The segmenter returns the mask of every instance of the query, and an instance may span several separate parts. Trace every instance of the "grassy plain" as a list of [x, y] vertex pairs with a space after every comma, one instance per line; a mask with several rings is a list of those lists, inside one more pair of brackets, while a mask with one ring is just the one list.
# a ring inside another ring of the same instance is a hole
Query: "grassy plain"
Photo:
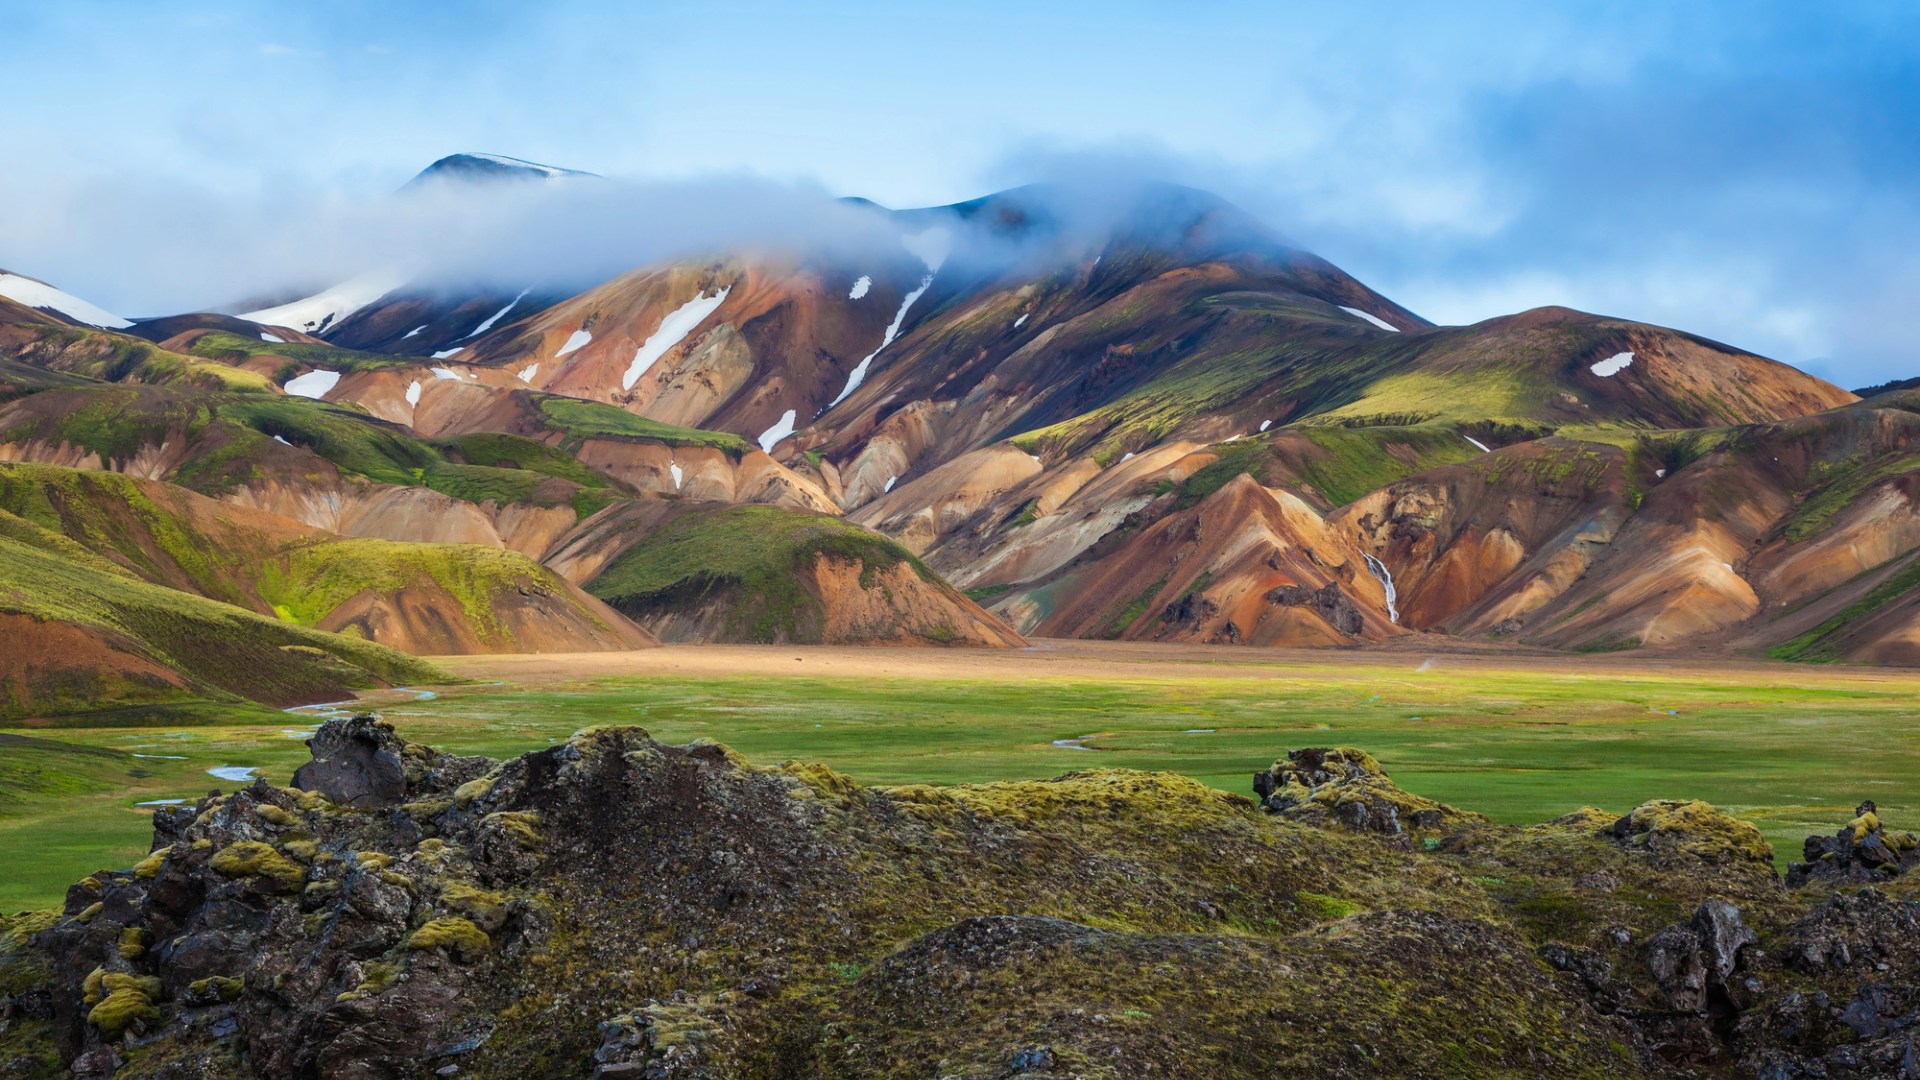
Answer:
[[[1090, 765], [1178, 771], [1244, 794], [1252, 773], [1293, 747], [1350, 743], [1374, 753], [1403, 786], [1510, 823], [1541, 821], [1589, 804], [1621, 812], [1653, 797], [1700, 797], [1757, 822], [1785, 862], [1808, 833], [1836, 830], [1861, 798], [1874, 798], [1894, 828], [1920, 827], [1920, 673], [1620, 656], [1464, 655], [1410, 651], [1308, 652], [1061, 642], [1026, 651], [676, 646], [633, 653], [443, 659], [440, 664], [476, 681], [423, 698], [387, 691], [367, 699], [409, 737], [463, 752], [505, 756], [544, 746], [588, 725], [639, 724], [667, 742], [709, 736], [767, 764], [787, 757], [824, 762], [866, 783], [967, 782], [1043, 777]], [[128, 866], [145, 852], [149, 825], [134, 803], [234, 787], [205, 770], [249, 765], [281, 784], [307, 756], [301, 737], [315, 718], [238, 706], [183, 713], [175, 726], [14, 729], [0, 740], [0, 912], [53, 904], [69, 882], [99, 867]]]

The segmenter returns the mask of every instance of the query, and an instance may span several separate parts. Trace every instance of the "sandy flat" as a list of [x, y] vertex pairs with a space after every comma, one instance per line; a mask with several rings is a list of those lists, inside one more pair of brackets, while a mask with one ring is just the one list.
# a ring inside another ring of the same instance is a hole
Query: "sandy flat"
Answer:
[[1410, 648], [1316, 649], [1253, 649], [1205, 645], [1042, 640], [1023, 650], [679, 644], [629, 652], [436, 657], [435, 662], [462, 676], [532, 684], [628, 676], [792, 676], [814, 678], [888, 677], [954, 681], [1022, 679], [1208, 679], [1295, 678], [1342, 667], [1496, 671], [1560, 671], [1585, 675], [1657, 675], [1722, 681], [1813, 684], [1905, 682], [1920, 692], [1920, 672], [1890, 669], [1815, 667], [1760, 661], [1620, 654], [1584, 656], [1516, 650]]

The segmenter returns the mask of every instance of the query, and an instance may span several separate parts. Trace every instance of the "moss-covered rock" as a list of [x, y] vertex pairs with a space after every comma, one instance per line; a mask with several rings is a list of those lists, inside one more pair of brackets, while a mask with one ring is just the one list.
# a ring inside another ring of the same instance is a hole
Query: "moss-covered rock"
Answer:
[[1480, 815], [1466, 813], [1399, 788], [1375, 759], [1355, 748], [1312, 748], [1292, 751], [1265, 772], [1255, 775], [1254, 790], [1268, 810], [1297, 821], [1389, 835], [1447, 830], [1486, 821]]
[[1608, 834], [1629, 850], [1640, 851], [1662, 861], [1689, 860], [1710, 863], [1740, 863], [1772, 867], [1775, 853], [1756, 826], [1723, 813], [1708, 803], [1696, 800], [1657, 800], [1645, 803], [1608, 826]]
[[291, 892], [300, 890], [306, 881], [306, 869], [267, 843], [256, 841], [241, 841], [219, 849], [208, 862], [214, 871], [229, 877], [251, 877], [270, 883], [277, 891]]
[[453, 916], [434, 919], [417, 928], [407, 939], [407, 948], [411, 950], [446, 949], [464, 960], [477, 959], [491, 947], [490, 937], [471, 921], [463, 917]]

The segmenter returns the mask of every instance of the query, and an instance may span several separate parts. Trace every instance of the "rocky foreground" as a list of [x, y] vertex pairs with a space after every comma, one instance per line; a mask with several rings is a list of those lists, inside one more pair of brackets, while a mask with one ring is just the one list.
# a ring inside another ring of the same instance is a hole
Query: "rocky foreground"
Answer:
[[1759, 831], [1700, 802], [1650, 802], [1624, 816], [1588, 809], [1539, 826], [1508, 827], [1398, 789], [1370, 757], [1352, 749], [1295, 751], [1255, 778], [1256, 802], [1170, 775], [1095, 769], [1048, 780], [965, 787], [863, 788], [817, 765], [752, 766], [716, 743], [664, 746], [639, 729], [600, 729], [505, 763], [441, 754], [363, 716], [323, 727], [293, 788], [254, 786], [156, 815], [154, 853], [131, 869], [97, 874], [72, 887], [62, 910], [0, 918], [0, 1075], [103, 1077], [1445, 1077], [1920, 1077], [1920, 878], [1915, 837], [1886, 828], [1870, 803], [1781, 880]]

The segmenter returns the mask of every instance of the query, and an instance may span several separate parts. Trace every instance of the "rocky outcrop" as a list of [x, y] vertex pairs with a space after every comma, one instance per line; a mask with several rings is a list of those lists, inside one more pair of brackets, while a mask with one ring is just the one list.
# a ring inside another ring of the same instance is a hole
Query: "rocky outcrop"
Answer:
[[88, 1078], [221, 1076], [724, 1078], [1323, 1076], [1896, 1077], [1906, 1075], [1920, 1018], [1920, 905], [1871, 889], [1819, 898], [1726, 853], [1724, 814], [1662, 803], [1620, 819], [1589, 810], [1537, 827], [1502, 826], [1397, 789], [1373, 759], [1353, 748], [1295, 751], [1256, 779], [1262, 805], [1177, 776], [1106, 769], [986, 786], [865, 788], [815, 765], [756, 766], [712, 742], [665, 746], [635, 728], [598, 729], [508, 762], [452, 757], [406, 742], [376, 718], [324, 724], [293, 789], [263, 783], [155, 814], [153, 853], [132, 868], [95, 874], [73, 886], [60, 910], [0, 918], [0, 1063], [10, 1074]]
[[1292, 751], [1266, 771], [1254, 775], [1254, 792], [1268, 810], [1290, 819], [1318, 825], [1335, 825], [1357, 831], [1399, 836], [1411, 830], [1429, 832], [1485, 821], [1477, 816], [1399, 789], [1373, 757], [1355, 748], [1316, 748]]
[[1884, 882], [1920, 865], [1920, 839], [1910, 832], [1892, 832], [1883, 827], [1875, 802], [1867, 801], [1857, 806], [1855, 818], [1831, 837], [1811, 836], [1806, 839], [1803, 850], [1804, 861], [1788, 867], [1787, 883], [1791, 888], [1811, 884], [1868, 884]]
[[358, 809], [390, 808], [404, 803], [410, 791], [450, 789], [485, 772], [491, 763], [484, 758], [452, 756], [420, 744], [406, 743], [395, 734], [392, 725], [371, 714], [360, 714], [344, 720], [325, 723], [308, 742], [313, 759], [295, 771], [291, 786], [320, 794], [336, 805]]

